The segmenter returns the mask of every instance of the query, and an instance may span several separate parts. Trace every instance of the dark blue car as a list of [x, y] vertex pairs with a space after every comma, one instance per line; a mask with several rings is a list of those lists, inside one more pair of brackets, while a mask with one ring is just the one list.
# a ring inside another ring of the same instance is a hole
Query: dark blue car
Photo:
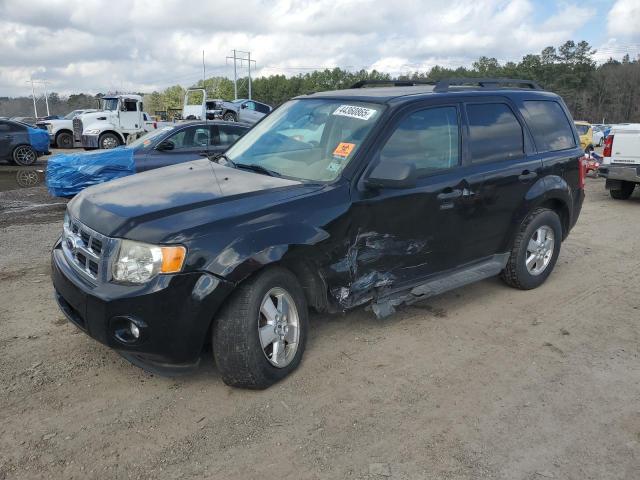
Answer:
[[49, 142], [48, 133], [25, 123], [9, 120], [0, 120], [0, 159], [6, 160], [10, 163], [20, 165], [33, 165], [36, 161], [38, 156], [49, 153]]
[[175, 124], [166, 124], [138, 139], [129, 145], [113, 149], [56, 155], [49, 159], [46, 174], [46, 183], [49, 191], [54, 197], [72, 197], [89, 186], [140, 172], [197, 159], [203, 156], [212, 156], [218, 153], [222, 153], [251, 127], [241, 123], [216, 121]]

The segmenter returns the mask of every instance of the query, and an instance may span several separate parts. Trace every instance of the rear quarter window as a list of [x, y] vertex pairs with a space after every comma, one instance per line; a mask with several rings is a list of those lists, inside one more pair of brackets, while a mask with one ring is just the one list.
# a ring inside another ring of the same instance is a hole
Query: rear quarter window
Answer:
[[524, 107], [523, 114], [533, 136], [538, 153], [557, 151], [575, 147], [575, 142], [572, 130], [571, 125], [561, 106], [556, 101], [524, 101]]
[[523, 131], [519, 122], [511, 109], [507, 104], [499, 103], [487, 103], [483, 104], [466, 104], [469, 127], [469, 144], [472, 163], [484, 163], [522, 158], [524, 154]]

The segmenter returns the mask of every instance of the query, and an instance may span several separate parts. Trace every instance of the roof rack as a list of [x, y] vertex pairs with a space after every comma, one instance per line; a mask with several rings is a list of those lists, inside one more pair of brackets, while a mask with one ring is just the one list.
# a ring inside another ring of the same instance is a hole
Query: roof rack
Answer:
[[450, 90], [450, 87], [471, 85], [489, 89], [493, 89], [500, 88], [500, 85], [521, 85], [534, 90], [543, 90], [535, 81], [528, 80], [504, 78], [460, 78], [455, 78], [441, 79], [435, 83], [434, 92], [446, 92]]
[[429, 80], [361, 80], [349, 87], [353, 89], [358, 89], [370, 85], [392, 85], [398, 87], [405, 86], [428, 85], [435, 85], [436, 82]]

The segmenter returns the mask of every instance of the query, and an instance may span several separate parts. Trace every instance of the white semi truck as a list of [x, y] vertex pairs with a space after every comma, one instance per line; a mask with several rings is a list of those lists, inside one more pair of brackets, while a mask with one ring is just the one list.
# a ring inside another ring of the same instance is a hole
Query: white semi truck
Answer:
[[101, 100], [101, 110], [76, 116], [73, 120], [73, 130], [74, 140], [86, 149], [111, 149], [129, 143], [149, 131], [157, 128], [157, 124], [143, 110], [142, 97], [138, 95], [129, 94], [104, 97]]

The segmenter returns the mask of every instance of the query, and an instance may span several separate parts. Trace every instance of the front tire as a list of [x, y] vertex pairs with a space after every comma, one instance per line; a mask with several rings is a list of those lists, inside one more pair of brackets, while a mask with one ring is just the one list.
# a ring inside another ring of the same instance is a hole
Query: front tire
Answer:
[[72, 134], [68, 132], [60, 132], [56, 137], [55, 143], [57, 148], [69, 149], [73, 148], [74, 143]]
[[562, 238], [562, 226], [558, 214], [552, 210], [544, 208], [538, 208], [533, 211], [522, 224], [516, 236], [508, 262], [501, 275], [502, 279], [509, 285], [515, 288], [526, 290], [535, 288], [542, 284], [552, 272], [559, 254]]
[[264, 389], [279, 381], [296, 369], [300, 362], [305, 348], [308, 328], [308, 311], [305, 297], [301, 287], [295, 276], [289, 271], [280, 267], [272, 267], [241, 284], [220, 312], [214, 324], [212, 335], [213, 350], [215, 361], [225, 383], [231, 386], [254, 389]]
[[14, 163], [21, 166], [28, 166], [34, 164], [37, 160], [37, 154], [35, 150], [29, 145], [20, 145], [14, 149], [12, 156]]
[[122, 145], [121, 139], [116, 135], [111, 133], [103, 133], [99, 138], [98, 143], [100, 149], [110, 149], [115, 148]]
[[621, 181], [621, 189], [610, 189], [610, 194], [613, 199], [620, 200], [626, 200], [630, 198], [635, 188], [635, 183], [626, 181]]

